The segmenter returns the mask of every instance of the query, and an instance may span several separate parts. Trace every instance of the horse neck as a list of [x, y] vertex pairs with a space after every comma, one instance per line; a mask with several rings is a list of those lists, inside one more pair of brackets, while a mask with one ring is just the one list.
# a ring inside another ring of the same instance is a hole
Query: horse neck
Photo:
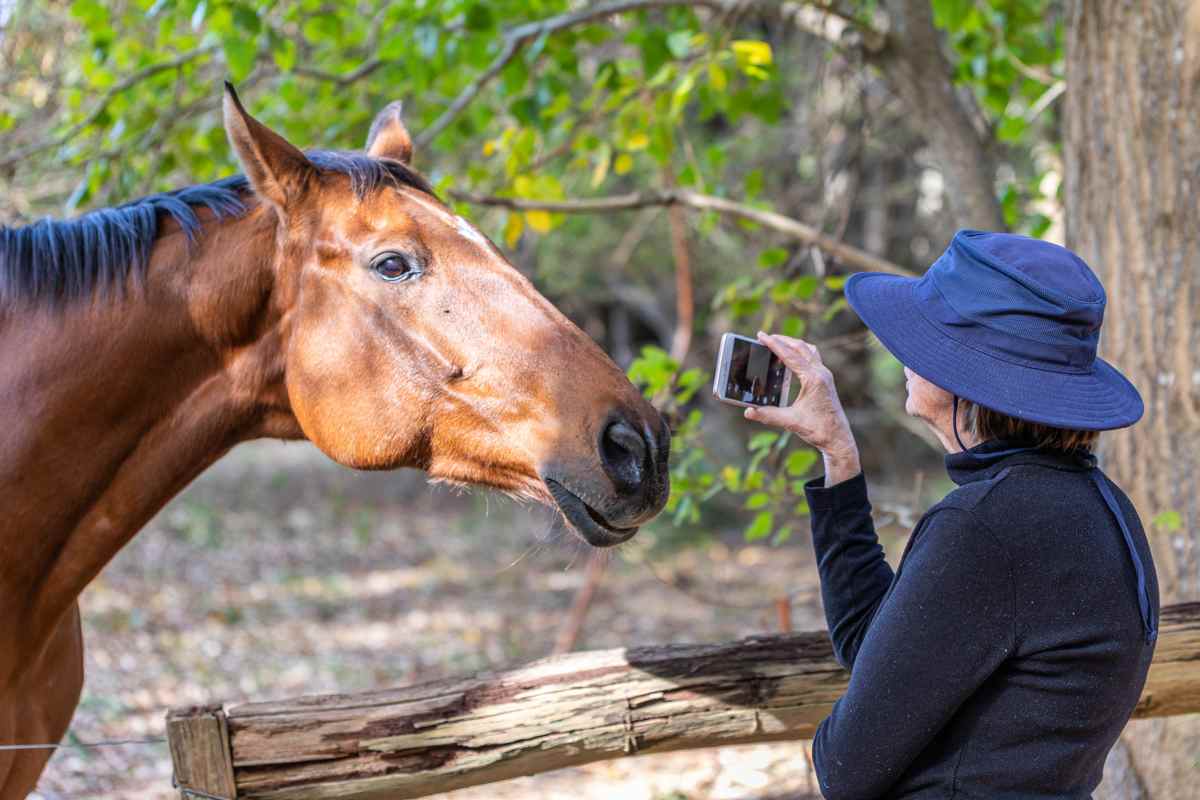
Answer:
[[237, 442], [265, 435], [292, 438], [300, 435], [288, 410], [282, 380], [283, 315], [273, 292], [274, 216], [260, 207], [240, 219], [207, 220], [196, 246], [170, 224], [154, 245], [143, 284], [110, 301], [99, 296], [61, 308], [30, 308], [0, 316], [0, 406], [8, 410], [9, 423], [0, 430], [0, 489], [0, 551], [6, 556], [0, 574], [0, 606], [8, 620], [21, 620], [20, 637], [38, 637], [50, 631], [100, 569], [172, 497]]

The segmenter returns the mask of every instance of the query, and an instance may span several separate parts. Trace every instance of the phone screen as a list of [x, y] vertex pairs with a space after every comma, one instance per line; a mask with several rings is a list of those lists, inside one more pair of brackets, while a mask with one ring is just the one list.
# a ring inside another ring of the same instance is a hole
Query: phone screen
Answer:
[[766, 346], [741, 339], [733, 339], [728, 374], [724, 393], [727, 398], [756, 405], [779, 405], [786, 371], [785, 365]]

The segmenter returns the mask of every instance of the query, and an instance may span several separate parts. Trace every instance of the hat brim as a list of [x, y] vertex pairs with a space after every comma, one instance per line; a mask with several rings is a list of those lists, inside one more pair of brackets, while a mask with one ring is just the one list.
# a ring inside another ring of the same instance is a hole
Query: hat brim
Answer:
[[1055, 427], [1082, 430], [1105, 430], [1131, 426], [1143, 415], [1144, 407], [1140, 394], [1128, 379], [1110, 364], [1097, 356], [1092, 371], [1085, 373], [1066, 373], [1028, 366], [1001, 359], [951, 338], [920, 311], [912, 289], [919, 279], [878, 272], [861, 272], [850, 275], [844, 286], [846, 300], [877, 338], [899, 361], [925, 379], [961, 397], [1010, 416]]

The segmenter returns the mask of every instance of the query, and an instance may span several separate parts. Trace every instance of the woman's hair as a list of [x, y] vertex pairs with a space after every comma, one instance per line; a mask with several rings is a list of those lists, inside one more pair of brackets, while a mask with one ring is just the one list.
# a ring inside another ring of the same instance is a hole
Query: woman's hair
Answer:
[[959, 409], [965, 430], [977, 435], [980, 441], [995, 438], [1001, 438], [1027, 443], [1034, 446], [1062, 450], [1079, 450], [1093, 452], [1101, 432], [1096, 430], [1077, 430], [1054, 427], [1013, 417], [980, 405], [960, 397]]

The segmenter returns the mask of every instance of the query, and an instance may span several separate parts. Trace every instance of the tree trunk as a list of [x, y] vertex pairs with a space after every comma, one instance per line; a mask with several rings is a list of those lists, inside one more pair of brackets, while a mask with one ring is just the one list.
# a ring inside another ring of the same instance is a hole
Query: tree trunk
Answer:
[[[399, 800], [628, 755], [723, 745], [809, 738], [845, 689], [848, 674], [833, 660], [828, 636], [824, 631], [752, 638], [722, 644], [653, 646], [578, 653], [544, 660], [513, 670], [356, 695], [324, 696], [238, 706], [226, 713], [217, 706], [173, 711], [167, 721], [176, 774], [213, 782], [197, 785], [180, 778], [182, 785], [215, 794], [211, 787], [227, 786], [231, 766], [238, 798], [325, 798]], [[1200, 675], [1194, 659], [1200, 644], [1200, 603], [1166, 609], [1153, 665], [1136, 716], [1189, 713], [1200, 710]]]
[[[1066, 243], [1090, 264], [1106, 286], [1108, 301], [1100, 354], [1127, 375], [1143, 394], [1147, 413], [1136, 426], [1102, 436], [1103, 468], [1128, 492], [1151, 535], [1164, 600], [1190, 598], [1200, 593], [1200, 493], [1200, 362], [1200, 218], [1196, 210], [1200, 184], [1200, 0], [1072, 0], [1066, 20], [1067, 90], [1064, 131]], [[1199, 724], [1195, 718], [1132, 725], [1119, 760], [1138, 774], [1149, 798], [1190, 797], [1194, 792]]]
[[876, 66], [915, 119], [930, 121], [920, 129], [928, 140], [944, 177], [950, 209], [957, 227], [1002, 230], [1006, 227], [995, 187], [995, 160], [972, 119], [970, 105], [958, 94], [952, 79], [953, 71], [941, 48], [940, 37], [933, 23], [931, 6], [928, 0], [889, 0], [886, 4], [892, 27], [882, 50], [865, 52], [866, 59]]

